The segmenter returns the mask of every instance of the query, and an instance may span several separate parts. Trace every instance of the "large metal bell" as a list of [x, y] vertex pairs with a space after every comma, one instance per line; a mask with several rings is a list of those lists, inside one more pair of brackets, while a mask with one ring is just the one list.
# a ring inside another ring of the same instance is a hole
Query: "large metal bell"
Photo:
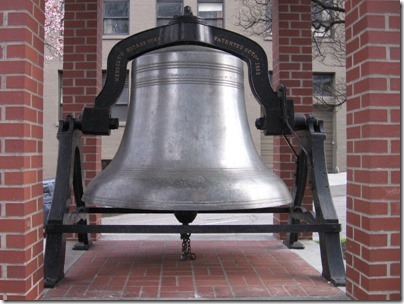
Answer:
[[243, 65], [241, 60], [229, 54], [208, 48], [193, 46], [179, 46], [159, 50], [139, 57], [133, 61], [132, 72], [131, 102], [126, 127], [121, 144], [113, 160], [89, 185], [84, 193], [83, 200], [88, 205], [106, 206], [132, 209], [174, 211], [233, 210], [252, 209], [287, 205], [291, 203], [291, 196], [285, 184], [263, 164], [253, 144], [247, 120], [244, 98]]

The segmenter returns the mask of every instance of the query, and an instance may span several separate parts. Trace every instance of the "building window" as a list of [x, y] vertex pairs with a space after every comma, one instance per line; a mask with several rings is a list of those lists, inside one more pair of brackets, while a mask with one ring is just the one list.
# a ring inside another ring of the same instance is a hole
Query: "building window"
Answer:
[[322, 5], [312, 2], [312, 30], [314, 37], [321, 38], [328, 38], [332, 36], [332, 25], [335, 18], [335, 12], [330, 9], [324, 8], [323, 5], [332, 7], [333, 5], [334, 7], [333, 0], [324, 0]]
[[181, 15], [183, 10], [183, 0], [158, 0], [157, 3], [157, 26], [160, 26], [167, 25], [170, 19], [177, 15]]
[[198, 1], [198, 16], [205, 19], [207, 22], [207, 24], [212, 26], [219, 27], [223, 27], [223, 1], [213, 1], [205, 0], [203, 1]]
[[[119, 122], [126, 122], [128, 112], [129, 98], [129, 71], [127, 71], [125, 81], [124, 87], [118, 99], [111, 109], [111, 117], [120, 119], [119, 120]], [[106, 70], [103, 70], [102, 75], [102, 80], [103, 86], [104, 86], [106, 79]]]
[[129, 0], [104, 0], [104, 5], [103, 28], [103, 33], [106, 35], [125, 35], [129, 34]]
[[314, 73], [313, 76], [313, 94], [316, 96], [333, 96], [333, 92], [334, 74], [330, 73]]

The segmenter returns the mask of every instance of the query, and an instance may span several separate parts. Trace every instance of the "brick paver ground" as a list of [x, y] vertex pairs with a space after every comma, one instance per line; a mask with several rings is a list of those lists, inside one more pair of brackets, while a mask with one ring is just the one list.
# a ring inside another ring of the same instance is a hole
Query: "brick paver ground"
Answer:
[[274, 239], [262, 241], [258, 240], [246, 241], [233, 240], [209, 241], [202, 240], [192, 241], [192, 250], [198, 257], [193, 261], [180, 261], [181, 241], [109, 240], [100, 240], [95, 242], [93, 247], [83, 255], [69, 270], [55, 288], [45, 290], [45, 300], [97, 299], [102, 300], [125, 300], [204, 299], [208, 300], [223, 299], [255, 299], [259, 300], [272, 299], [345, 299], [343, 291], [331, 285], [322, 278], [320, 273], [295, 253], [288, 249], [279, 241]]

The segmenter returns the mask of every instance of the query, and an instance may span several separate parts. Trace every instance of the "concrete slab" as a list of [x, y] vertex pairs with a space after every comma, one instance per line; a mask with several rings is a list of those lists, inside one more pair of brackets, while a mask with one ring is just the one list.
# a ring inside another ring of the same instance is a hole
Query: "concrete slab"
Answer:
[[346, 194], [346, 186], [347, 180], [346, 171], [342, 173], [332, 174], [328, 174], [329, 183], [332, 196], [334, 197], [345, 196]]

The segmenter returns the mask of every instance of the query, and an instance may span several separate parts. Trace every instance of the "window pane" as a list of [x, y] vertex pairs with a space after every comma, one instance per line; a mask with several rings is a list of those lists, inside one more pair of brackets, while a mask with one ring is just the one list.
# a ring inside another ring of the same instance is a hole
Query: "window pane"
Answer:
[[166, 25], [169, 23], [170, 18], [160, 18], [158, 19], [157, 20], [157, 26], [161, 26]]
[[129, 32], [128, 23], [128, 19], [104, 19], [104, 34], [128, 34]]
[[222, 11], [222, 3], [199, 3], [198, 5], [198, 9], [199, 13], [204, 12], [215, 11], [217, 12]]
[[128, 17], [128, 1], [114, 1], [110, 2], [106, 1], [104, 3], [104, 17]]
[[205, 19], [213, 19], [222, 18], [222, 14], [221, 10], [220, 12], [208, 11], [210, 12], [201, 12], [200, 11], [199, 16]]
[[206, 20], [208, 25], [219, 27], [223, 27], [223, 3], [219, 2], [201, 2], [199, 3], [198, 4], [198, 16]]
[[314, 74], [313, 77], [313, 91], [314, 95], [319, 96], [332, 96], [333, 76], [332, 74]]
[[127, 120], [128, 111], [128, 107], [127, 105], [115, 104], [111, 109], [111, 117], [116, 118], [118, 118], [120, 123], [128, 121]]
[[[333, 11], [325, 8], [318, 4], [314, 3], [312, 5], [312, 31], [316, 37], [331, 37], [332, 33], [330, 26], [333, 20]], [[323, 0], [325, 5], [333, 6], [333, 0]]]
[[[116, 102], [112, 107], [111, 110], [111, 116], [115, 118], [118, 118], [120, 122], [125, 122], [127, 119], [128, 110], [129, 98], [129, 71], [127, 71], [126, 74], [125, 83], [121, 93]], [[102, 82], [104, 86], [106, 79], [106, 71], [103, 71], [102, 76]]]
[[180, 15], [182, 12], [182, 3], [158, 3], [157, 6], [157, 16], [160, 17], [172, 17], [176, 15]]

